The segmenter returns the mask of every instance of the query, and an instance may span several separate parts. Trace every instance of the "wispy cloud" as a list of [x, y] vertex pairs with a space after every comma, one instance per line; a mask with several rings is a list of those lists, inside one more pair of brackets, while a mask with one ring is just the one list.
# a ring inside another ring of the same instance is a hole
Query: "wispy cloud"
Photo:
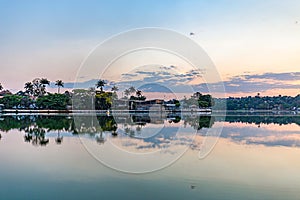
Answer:
[[[165, 92], [167, 93], [176, 90], [176, 92], [187, 93], [187, 87], [192, 88], [194, 91], [209, 92], [209, 88], [223, 84], [227, 93], [245, 93], [262, 92], [277, 89], [300, 89], [300, 85], [296, 81], [300, 80], [300, 72], [271, 73], [255, 74], [246, 74], [234, 76], [223, 82], [211, 83], [208, 86], [206, 83], [194, 84], [190, 83], [196, 78], [201, 78], [203, 72], [196, 70], [192, 70], [185, 73], [179, 74], [172, 71], [144, 71], [139, 70], [131, 73], [122, 74], [122, 78], [120, 81], [112, 82], [108, 82], [108, 86], [115, 84], [122, 90], [131, 86], [138, 86], [145, 92]], [[88, 88], [94, 86], [97, 80], [90, 80], [88, 81], [76, 83], [76, 86], [83, 88]], [[65, 88], [74, 88], [74, 83], [65, 83]], [[167, 69], [176, 68], [173, 66], [169, 67], [164, 67], [165, 70]]]
[[247, 93], [256, 92], [263, 92], [268, 90], [277, 89], [300, 89], [300, 85], [296, 83], [292, 83], [299, 79], [300, 81], [300, 72], [290, 72], [288, 73], [270, 73], [243, 75], [235, 76], [226, 81], [223, 82], [226, 89], [226, 92], [231, 93], [238, 93], [243, 92]]

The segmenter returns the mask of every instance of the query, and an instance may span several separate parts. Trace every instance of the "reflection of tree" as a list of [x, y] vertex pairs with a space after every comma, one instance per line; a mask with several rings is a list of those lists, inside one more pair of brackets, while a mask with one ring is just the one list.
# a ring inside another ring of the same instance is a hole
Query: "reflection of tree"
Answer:
[[197, 130], [201, 130], [203, 128], [209, 128], [213, 126], [211, 125], [213, 125], [215, 121], [215, 117], [213, 116], [197, 116], [193, 117], [191, 116], [187, 116], [185, 119], [185, 124], [189, 124], [191, 126], [195, 129]]
[[[32, 115], [24, 116], [20, 115], [10, 116], [3, 116], [0, 122], [0, 131], [7, 132], [13, 129], [17, 129], [20, 131], [25, 132], [24, 141], [37, 146], [42, 146], [46, 145], [50, 142], [46, 137], [49, 132], [56, 133], [57, 135], [54, 140], [55, 140], [56, 144], [61, 144], [63, 140], [62, 132], [70, 132], [74, 134], [89, 134], [96, 137], [97, 142], [101, 143], [105, 142], [105, 135], [109, 134], [113, 137], [117, 137], [119, 135], [117, 127], [121, 125], [126, 135], [133, 137], [139, 134], [142, 134], [144, 126], [151, 123], [156, 124], [157, 120], [152, 118], [148, 115], [144, 115], [140, 114], [136, 115], [128, 114], [128, 116], [111, 116], [101, 115], [96, 117], [84, 116], [76, 118], [76, 124], [71, 116], [46, 116]], [[260, 124], [289, 124], [294, 123], [300, 125], [300, 116], [286, 116], [268, 115], [264, 116], [258, 115], [240, 115], [230, 116], [226, 116], [226, 121], [234, 123], [236, 122]], [[209, 128], [213, 125], [215, 121], [223, 121], [223, 117], [213, 116], [201, 116], [197, 115], [180, 116], [174, 114], [170, 114], [165, 118], [159, 118], [163, 120], [164, 119], [171, 123], [177, 123], [183, 120], [185, 126], [190, 126], [197, 130], [204, 128]], [[165, 132], [161, 134], [163, 138], [167, 137]]]
[[174, 113], [169, 113], [167, 116], [168, 122], [171, 123], [179, 123], [181, 120], [181, 116], [177, 115]]
[[[79, 116], [81, 117], [76, 117], [73, 127], [75, 131], [73, 131], [77, 134], [87, 134], [94, 135], [99, 132], [101, 131], [101, 129], [98, 123], [98, 121], [96, 117], [90, 116]], [[75, 125], [76, 123], [76, 127]]]
[[103, 137], [103, 132], [101, 131], [99, 135], [96, 135], [96, 141], [100, 144], [104, 144], [105, 140], [104, 135]]
[[[46, 138], [46, 133], [56, 130], [59, 132], [62, 131], [72, 131], [72, 119], [65, 116], [51, 116], [31, 115], [27, 116], [17, 115], [15, 116], [5, 116], [0, 122], [0, 130], [6, 132], [13, 129], [18, 129], [25, 132], [24, 141], [31, 143], [36, 146], [44, 146], [49, 143], [49, 139]], [[62, 137], [58, 135], [57, 145], [61, 143]]]
[[109, 116], [104, 115], [100, 116], [97, 116], [98, 122], [103, 132], [104, 131], [110, 131], [110, 132], [118, 130], [117, 129], [117, 124], [113, 116]]
[[55, 141], [57, 144], [61, 144], [63, 139], [63, 136], [60, 135], [60, 130], [58, 130], [57, 133], [57, 139], [56, 137]]
[[118, 135], [117, 130], [118, 127], [116, 122], [113, 116], [101, 115], [96, 116], [98, 117], [90, 116], [84, 116], [76, 118], [76, 134], [90, 134], [91, 136], [95, 136], [97, 142], [101, 144], [105, 143], [104, 132], [110, 132], [113, 137], [115, 137]]
[[300, 116], [285, 116], [267, 115], [264, 116], [260, 115], [241, 115], [239, 116], [226, 116], [226, 121], [234, 123], [234, 122], [251, 123], [249, 124], [253, 123], [258, 125], [261, 124], [275, 124], [284, 125], [294, 123], [300, 126]]
[[46, 132], [45, 129], [37, 127], [38, 126], [34, 126], [32, 127], [28, 127], [25, 131], [26, 133], [24, 137], [25, 142], [33, 142], [31, 143], [35, 146], [45, 146], [49, 143], [49, 139], [45, 137]]
[[22, 130], [25, 127], [29, 126], [31, 122], [30, 121], [28, 118], [13, 116], [7, 116], [2, 118], [4, 119], [0, 121], [0, 131], [7, 132], [10, 130], [14, 129], [18, 129]]
[[133, 137], [135, 136], [134, 124], [131, 124], [129, 128], [128, 124], [126, 124], [125, 127], [124, 131], [128, 136]]

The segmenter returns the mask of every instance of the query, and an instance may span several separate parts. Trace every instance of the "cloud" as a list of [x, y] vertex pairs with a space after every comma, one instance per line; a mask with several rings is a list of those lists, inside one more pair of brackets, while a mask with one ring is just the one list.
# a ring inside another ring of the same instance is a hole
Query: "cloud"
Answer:
[[[216, 88], [223, 84], [227, 93], [248, 93], [261, 92], [278, 89], [300, 89], [300, 85], [292, 83], [300, 79], [300, 72], [273, 73], [253, 74], [245, 74], [231, 77], [230, 79], [222, 82], [211, 83], [189, 84], [196, 78], [201, 78], [203, 72], [199, 70], [191, 70], [185, 73], [179, 74], [172, 71], [143, 71], [139, 70], [131, 73], [122, 74], [122, 80], [117, 82], [108, 82], [108, 86], [115, 84], [122, 90], [131, 86], [138, 86], [147, 85], [141, 88], [145, 92], [163, 92], [167, 93], [171, 91], [165, 88], [172, 88], [172, 91], [175, 91], [179, 93], [187, 93], [187, 87], [189, 91], [193, 90], [205, 93], [209, 93], [209, 88]], [[75, 83], [78, 88], [86, 88], [93, 87], [98, 80], [94, 79], [88, 81]], [[74, 88], [74, 83], [65, 83], [65, 88]], [[170, 67], [165, 67], [166, 69], [170, 69]]]
[[283, 81], [287, 81], [300, 80], [300, 72], [290, 72], [288, 73], [268, 73], [260, 74], [248, 75], [244, 75], [242, 76], [246, 79], [265, 79], [272, 80]]
[[[94, 87], [97, 81], [97, 79], [92, 79], [87, 81], [81, 82], [75, 82], [77, 83], [72, 82], [68, 82], [64, 83], [64, 88], [71, 89], [75, 88], [73, 87], [80, 88], [87, 88]], [[54, 85], [56, 84], [52, 82], [50, 85], [51, 88], [54, 88], [58, 86]]]
[[138, 74], [134, 74], [124, 73], [126, 74], [122, 74], [122, 78], [129, 78], [138, 76]]
[[[269, 73], [246, 75], [240, 75], [231, 77], [229, 80], [217, 83], [209, 84], [209, 87], [213, 87], [219, 84], [223, 84], [227, 93], [243, 93], [264, 92], [269, 90], [278, 89], [300, 89], [300, 85], [291, 83], [294, 81], [300, 80], [300, 72], [290, 72], [288, 73]], [[209, 92], [207, 84], [204, 83], [193, 86], [194, 90], [205, 92]]]
[[287, 73], [267, 73], [261, 74], [243, 75], [235, 76], [230, 79], [231, 80], [225, 81], [223, 82], [226, 90], [226, 92], [230, 93], [251, 92], [258, 92], [256, 91], [263, 92], [268, 90], [277, 89], [300, 89], [300, 85], [296, 84], [292, 84], [291, 82], [298, 80], [300, 80], [300, 72], [291, 72]]

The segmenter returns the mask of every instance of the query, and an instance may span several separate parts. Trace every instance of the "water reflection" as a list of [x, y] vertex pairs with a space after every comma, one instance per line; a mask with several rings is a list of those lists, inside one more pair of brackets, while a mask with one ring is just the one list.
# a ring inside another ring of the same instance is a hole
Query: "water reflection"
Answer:
[[[181, 127], [194, 129], [202, 137], [206, 133], [200, 130], [207, 129], [213, 126], [218, 126], [218, 122], [224, 121], [222, 117], [216, 116], [185, 115], [177, 114], [161, 115], [129, 114], [127, 115], [118, 115], [114, 116], [100, 115], [96, 117], [86, 116], [80, 117], [79, 126], [75, 126], [73, 117], [69, 115], [22, 115], [2, 116], [0, 122], [0, 142], [6, 135], [2, 133], [8, 132], [13, 129], [17, 129], [24, 134], [24, 141], [35, 146], [47, 146], [52, 138], [58, 146], [63, 143], [63, 139], [66, 133], [70, 133], [74, 136], [81, 134], [87, 135], [95, 140], [98, 144], [104, 144], [107, 137], [123, 139], [126, 138], [138, 139], [141, 144], [136, 148], [151, 148], [160, 147], [168, 144], [171, 138], [174, 138], [177, 130]], [[259, 115], [252, 114], [248, 115], [230, 115], [226, 116], [224, 129], [221, 135], [221, 137], [230, 139], [238, 143], [253, 144], [260, 144], [268, 146], [293, 146], [300, 147], [300, 137], [299, 133], [300, 127], [300, 116]], [[284, 129], [284, 132], [280, 131], [279, 126], [289, 125], [295, 128], [292, 130]], [[133, 146], [137, 143], [125, 141], [127, 146]], [[178, 143], [183, 143], [188, 139], [182, 137]], [[234, 128], [225, 124], [235, 124]], [[198, 149], [193, 143], [192, 148]]]

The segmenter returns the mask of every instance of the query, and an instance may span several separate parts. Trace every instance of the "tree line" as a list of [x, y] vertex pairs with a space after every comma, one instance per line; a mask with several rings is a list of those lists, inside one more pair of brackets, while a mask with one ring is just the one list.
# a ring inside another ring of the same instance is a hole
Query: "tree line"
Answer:
[[47, 88], [50, 84], [50, 81], [46, 78], [36, 78], [29, 82], [24, 83], [24, 90], [19, 90], [16, 94], [12, 94], [9, 90], [5, 90], [0, 82], [0, 96], [3, 98], [0, 98], [0, 104], [3, 104], [5, 109], [53, 109], [62, 110], [66, 109], [67, 105], [71, 105], [71, 97], [69, 91], [62, 94], [60, 92], [60, 88], [64, 87], [64, 83], [61, 79], [54, 82], [57, 87], [57, 93], [53, 93], [47, 92]]
[[[60, 93], [60, 89], [64, 87], [64, 83], [61, 79], [54, 82], [57, 87], [57, 93], [51, 93], [47, 91], [47, 87], [50, 85], [50, 81], [46, 78], [36, 78], [29, 82], [24, 83], [24, 89], [14, 94], [12, 94], [9, 90], [5, 90], [0, 82], [0, 104], [3, 104], [5, 109], [43, 109], [64, 110], [72, 106], [72, 100], [74, 101], [75, 109], [87, 109], [94, 110], [92, 109], [106, 110], [111, 108], [114, 103], [118, 100], [117, 92], [119, 89], [116, 85], [113, 86], [110, 91], [105, 91], [104, 88], [107, 84], [106, 80], [101, 80], [101, 79], [96, 82], [95, 86], [88, 89], [73, 89], [72, 92], [66, 91], [64, 93]], [[134, 100], [145, 100], [146, 98], [142, 93], [142, 91], [135, 88], [132, 86], [124, 91], [125, 96], [121, 99]], [[99, 89], [98, 91], [95, 89]]]
[[[107, 85], [107, 81], [101, 79], [96, 82], [94, 87], [87, 89], [73, 89], [72, 92], [66, 91], [61, 94], [60, 89], [64, 87], [64, 83], [61, 79], [54, 82], [57, 87], [57, 92], [53, 93], [48, 92], [46, 88], [50, 85], [50, 81], [46, 78], [36, 78], [29, 82], [24, 83], [24, 89], [14, 94], [9, 91], [4, 89], [0, 82], [0, 104], [3, 104], [5, 109], [43, 109], [64, 110], [72, 106], [72, 100], [74, 105], [73, 109], [90, 109], [107, 110], [119, 105], [121, 101], [125, 102], [134, 101], [145, 101], [146, 99], [142, 91], [132, 86], [124, 90], [121, 98], [118, 98], [117, 92], [119, 89], [115, 84], [109, 90], [105, 91], [104, 87]], [[209, 94], [203, 94], [199, 92], [195, 92], [189, 99], [185, 97], [180, 100], [171, 100], [167, 102], [175, 104], [177, 107], [188, 108], [191, 106], [196, 106], [200, 108], [208, 108], [212, 107], [217, 110], [218, 109], [222, 110], [224, 109], [223, 105], [227, 105], [227, 110], [297, 110], [300, 106], [300, 94], [294, 97], [278, 95], [279, 96], [261, 96], [259, 92], [256, 96], [219, 98], [214, 98]]]
[[238, 97], [231, 97], [224, 99], [216, 99], [214, 100], [216, 104], [216, 109], [218, 109], [218, 104], [226, 102], [227, 108], [227, 110], [297, 110], [300, 106], [300, 94], [294, 97], [290, 96], [284, 96], [280, 95], [276, 96], [261, 96], [259, 92], [256, 96]]

